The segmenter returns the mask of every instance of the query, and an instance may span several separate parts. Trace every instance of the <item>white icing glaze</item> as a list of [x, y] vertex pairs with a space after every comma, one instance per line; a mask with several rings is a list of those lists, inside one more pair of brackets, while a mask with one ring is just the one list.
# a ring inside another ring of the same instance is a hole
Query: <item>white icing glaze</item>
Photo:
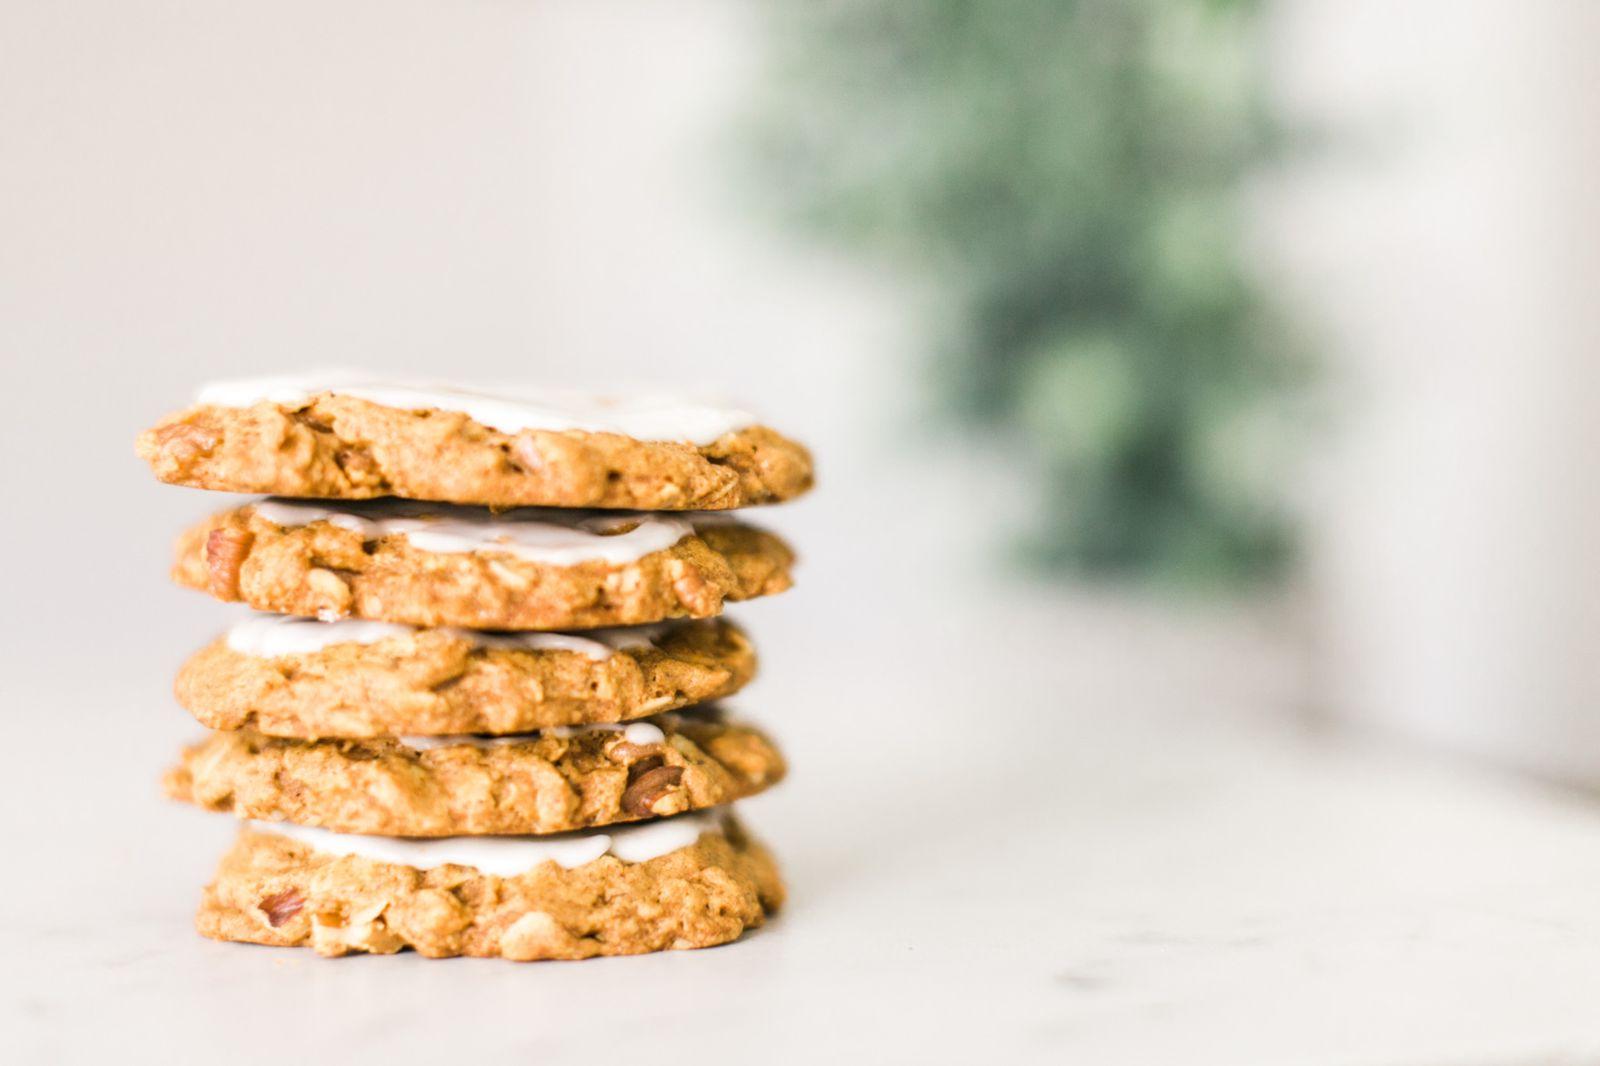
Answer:
[[629, 743], [642, 746], [665, 742], [665, 735], [661, 729], [653, 723], [645, 722], [631, 722], [623, 729], [624, 739]]
[[[695, 530], [689, 518], [673, 514], [638, 512], [594, 512], [524, 507], [492, 515], [487, 509], [387, 500], [353, 502], [331, 506], [264, 498], [254, 504], [255, 514], [286, 529], [323, 521], [358, 533], [368, 539], [403, 535], [416, 550], [441, 554], [487, 551], [502, 552], [545, 565], [568, 566], [595, 560], [620, 566], [671, 547]], [[626, 532], [606, 533], [630, 525]]]
[[265, 614], [258, 614], [236, 623], [226, 634], [226, 644], [231, 650], [259, 658], [271, 658], [296, 654], [310, 654], [337, 643], [371, 644], [389, 637], [413, 633], [413, 627], [385, 622], [349, 620], [326, 622], [311, 619]]
[[539, 632], [495, 632], [450, 628], [450, 632], [485, 647], [536, 650], [562, 650], [578, 652], [596, 660], [607, 659], [617, 651], [652, 646], [668, 627], [664, 623], [589, 630], [581, 633]]
[[[495, 736], [461, 734], [434, 736], [401, 735], [396, 738], [399, 742], [416, 751], [425, 751], [454, 746], [467, 746], [486, 749], [536, 740], [540, 734], [535, 732]], [[579, 726], [556, 726], [547, 730], [551, 735], [566, 738], [589, 732], [621, 732], [627, 742], [641, 746], [663, 743], [666, 735], [657, 725], [646, 721], [627, 723], [596, 723]]]
[[451, 628], [451, 633], [472, 641], [479, 646], [515, 650], [560, 650], [576, 652], [595, 660], [604, 660], [614, 654], [614, 648], [603, 641], [580, 635], [554, 632], [490, 632]]
[[[621, 732], [627, 742], [637, 745], [646, 746], [665, 742], [665, 733], [656, 725], [648, 721], [636, 721], [631, 723], [596, 723], [578, 726], [561, 726], [551, 727], [550, 732], [555, 736], [568, 737], [585, 732]], [[658, 718], [669, 718], [666, 714]]]
[[197, 403], [228, 407], [248, 407], [263, 401], [291, 407], [303, 406], [320, 394], [338, 394], [401, 410], [435, 409], [462, 413], [486, 427], [511, 435], [526, 429], [615, 433], [646, 441], [677, 441], [708, 445], [722, 436], [755, 423], [753, 415], [730, 406], [665, 396], [610, 397], [564, 391], [517, 388], [480, 389], [456, 385], [380, 378], [354, 371], [327, 370], [295, 375], [225, 381], [205, 385], [196, 396]]
[[[226, 645], [234, 651], [260, 658], [313, 653], [334, 645], [346, 643], [370, 644], [390, 637], [415, 633], [418, 627], [389, 623], [346, 619], [331, 621], [258, 613], [235, 624], [226, 634]], [[618, 650], [650, 646], [667, 630], [665, 624], [592, 630], [579, 634], [548, 632], [499, 633], [451, 627], [444, 631], [483, 647], [535, 650], [561, 650], [577, 652], [597, 661], [607, 659]]]
[[700, 812], [629, 826], [543, 837], [517, 836], [454, 837], [431, 839], [401, 838], [340, 833], [286, 823], [250, 822], [253, 831], [281, 836], [308, 845], [319, 853], [341, 856], [360, 856], [376, 861], [427, 869], [445, 865], [469, 866], [492, 876], [513, 877], [550, 860], [567, 869], [580, 867], [609, 853], [626, 863], [641, 863], [694, 844], [703, 832], [721, 830], [721, 817], [715, 812]]

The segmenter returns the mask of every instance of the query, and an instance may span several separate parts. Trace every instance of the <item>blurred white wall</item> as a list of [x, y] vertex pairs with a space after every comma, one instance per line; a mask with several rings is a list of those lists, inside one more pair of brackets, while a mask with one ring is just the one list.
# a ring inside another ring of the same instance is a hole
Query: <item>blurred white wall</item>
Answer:
[[1401, 5], [1372, 0], [1284, 0], [1275, 7], [1276, 82], [1289, 116], [1321, 139], [1293, 169], [1267, 219], [1268, 240], [1293, 268], [1296, 304], [1331, 350], [1334, 443], [1315, 457], [1313, 579], [1320, 644], [1318, 691], [1334, 714], [1566, 779], [1600, 780], [1600, 561], [1600, 477], [1596, 476], [1600, 387], [1600, 212], [1593, 189], [1600, 144], [1599, 6], [1584, 0], [1421, 0]]

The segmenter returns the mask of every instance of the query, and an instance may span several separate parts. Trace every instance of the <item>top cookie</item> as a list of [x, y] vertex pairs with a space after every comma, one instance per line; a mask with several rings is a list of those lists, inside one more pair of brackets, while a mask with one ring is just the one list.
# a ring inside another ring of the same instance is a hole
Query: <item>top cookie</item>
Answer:
[[812, 464], [808, 450], [736, 409], [654, 397], [607, 398], [558, 392], [483, 391], [330, 372], [287, 378], [264, 378], [218, 383], [200, 390], [197, 405], [167, 418], [139, 436], [136, 449], [164, 482], [221, 491], [339, 499], [365, 499], [385, 496], [496, 507], [534, 506], [669, 510], [722, 510], [791, 499], [812, 486]]

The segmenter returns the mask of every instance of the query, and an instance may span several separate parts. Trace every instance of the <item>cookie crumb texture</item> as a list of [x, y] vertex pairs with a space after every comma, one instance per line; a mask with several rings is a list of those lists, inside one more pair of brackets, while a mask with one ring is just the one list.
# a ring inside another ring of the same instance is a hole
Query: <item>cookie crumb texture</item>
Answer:
[[475, 956], [518, 960], [573, 959], [712, 946], [732, 941], [782, 905], [783, 888], [771, 856], [730, 818], [723, 833], [704, 833], [697, 843], [643, 863], [629, 864], [609, 855], [569, 871], [549, 861], [517, 877], [497, 878], [467, 867], [445, 866], [425, 871], [356, 857], [329, 856], [286, 838], [245, 830], [222, 861], [215, 881], [205, 890], [196, 920], [197, 931], [210, 938], [282, 946], [310, 946], [325, 957], [364, 952], [390, 954], [409, 947], [428, 957]]
[[648, 646], [625, 647], [598, 661], [578, 651], [484, 646], [455, 631], [425, 629], [368, 644], [344, 643], [309, 652], [266, 658], [235, 651], [222, 638], [195, 654], [181, 669], [175, 687], [178, 701], [207, 727], [229, 730], [252, 727], [267, 735], [300, 738], [522, 733], [557, 726], [621, 722], [724, 697], [737, 692], [756, 675], [756, 653], [743, 631], [721, 619], [674, 623]]
[[261, 611], [327, 619], [353, 617], [415, 625], [517, 630], [580, 629], [716, 616], [724, 603], [778, 593], [790, 587], [793, 553], [783, 541], [767, 532], [733, 522], [706, 523], [671, 547], [621, 565], [594, 560], [561, 567], [498, 552], [433, 553], [416, 550], [402, 534], [367, 541], [361, 533], [323, 520], [287, 528], [258, 516], [251, 504], [212, 516], [179, 537], [173, 580], [226, 601], [242, 601]]
[[782, 779], [786, 767], [777, 749], [757, 730], [712, 713], [662, 717], [663, 742], [632, 743], [619, 731], [588, 731], [565, 737], [549, 733], [493, 746], [456, 744], [418, 751], [394, 740], [301, 741], [270, 738], [252, 731], [219, 732], [187, 750], [162, 782], [170, 797], [252, 819], [289, 822], [349, 833], [417, 837], [493, 834], [545, 834], [631, 822], [719, 806], [762, 791]]
[[613, 433], [531, 430], [509, 435], [484, 426], [459, 411], [397, 409], [346, 396], [323, 394], [298, 407], [264, 402], [244, 409], [203, 405], [172, 415], [138, 437], [136, 450], [163, 482], [221, 491], [354, 500], [387, 496], [498, 507], [541, 506], [655, 510], [720, 510], [792, 499], [812, 487], [812, 460], [806, 448], [766, 427], [754, 426], [728, 433], [709, 445], [641, 440]]

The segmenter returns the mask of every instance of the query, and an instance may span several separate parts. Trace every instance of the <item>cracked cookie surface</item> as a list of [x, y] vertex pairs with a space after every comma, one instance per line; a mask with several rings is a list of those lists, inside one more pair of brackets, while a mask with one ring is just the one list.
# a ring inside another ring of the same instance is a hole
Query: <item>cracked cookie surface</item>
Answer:
[[518, 960], [575, 959], [711, 946], [728, 942], [760, 924], [782, 904], [784, 890], [773, 859], [729, 816], [693, 844], [643, 862], [628, 863], [610, 854], [570, 870], [549, 861], [516, 876], [500, 877], [456, 864], [423, 869], [355, 856], [330, 855], [276, 834], [245, 829], [221, 862], [214, 882], [205, 889], [196, 919], [197, 931], [210, 938], [282, 946], [309, 946], [327, 957], [363, 952], [390, 954], [408, 948], [430, 957], [473, 956]]
[[162, 786], [171, 797], [251, 819], [288, 822], [348, 833], [409, 837], [546, 834], [639, 821], [718, 806], [758, 793], [781, 780], [785, 764], [771, 741], [755, 729], [711, 711], [664, 716], [628, 727], [548, 731], [530, 736], [472, 743], [470, 738], [443, 738], [427, 743], [394, 739], [308, 741], [266, 737], [252, 730], [217, 732], [183, 752], [180, 763], [165, 775]]
[[486, 643], [471, 633], [449, 629], [407, 629], [371, 642], [347, 641], [271, 656], [238, 651], [223, 637], [192, 656], [180, 670], [175, 687], [178, 701], [207, 727], [229, 730], [251, 727], [266, 735], [301, 738], [523, 733], [550, 727], [624, 721], [724, 697], [741, 689], [756, 673], [756, 654], [745, 633], [723, 619], [666, 623], [650, 629], [647, 639], [616, 648], [602, 658], [565, 648], [519, 647], [507, 642]]
[[422, 626], [453, 626], [497, 630], [560, 630], [641, 624], [676, 618], [708, 618], [721, 612], [723, 603], [774, 594], [790, 587], [793, 552], [777, 536], [736, 522], [703, 520], [673, 545], [627, 562], [614, 563], [595, 558], [559, 566], [492, 549], [450, 552], [420, 551], [404, 533], [370, 538], [361, 531], [325, 519], [286, 527], [259, 514], [257, 504], [247, 504], [206, 519], [179, 537], [172, 576], [177, 583], [264, 611], [328, 619], [351, 617]]
[[710, 443], [642, 440], [619, 433], [532, 429], [502, 433], [458, 411], [396, 408], [345, 395], [324, 392], [299, 403], [258, 402], [245, 408], [202, 404], [167, 417], [139, 437], [135, 449], [163, 482], [211, 490], [337, 499], [366, 499], [386, 496], [498, 507], [527, 506], [627, 508], [646, 510], [720, 510], [792, 499], [813, 485], [810, 453], [801, 445], [762, 425], [728, 431]]

